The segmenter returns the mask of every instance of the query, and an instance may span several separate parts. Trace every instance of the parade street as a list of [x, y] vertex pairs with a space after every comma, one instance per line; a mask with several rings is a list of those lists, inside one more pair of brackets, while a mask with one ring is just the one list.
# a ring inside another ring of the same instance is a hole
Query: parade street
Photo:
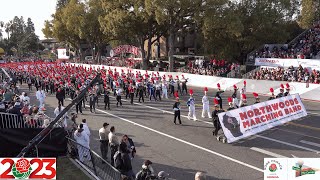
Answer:
[[[122, 107], [117, 108], [115, 98], [111, 97], [111, 110], [104, 110], [104, 104], [101, 96], [95, 113], [90, 113], [88, 106], [85, 110], [83, 115], [79, 114], [78, 123], [84, 118], [87, 119], [87, 123], [91, 131], [90, 143], [91, 149], [100, 154], [98, 131], [104, 122], [108, 122], [110, 126], [115, 126], [116, 132], [119, 137], [126, 134], [133, 139], [137, 150], [137, 156], [132, 160], [133, 168], [135, 172], [139, 171], [144, 160], [148, 159], [153, 162], [153, 166], [156, 172], [165, 171], [170, 174], [170, 178], [174, 179], [183, 180], [194, 179], [194, 174], [198, 171], [203, 171], [207, 173], [208, 179], [239, 179], [248, 180], [263, 179], [263, 159], [269, 157], [286, 157], [313, 158], [320, 157], [320, 124], [319, 120], [320, 112], [318, 109], [320, 103], [314, 102], [303, 102], [309, 114], [307, 117], [277, 127], [246, 139], [230, 144], [224, 144], [216, 140], [212, 133], [213, 127], [211, 119], [205, 119], [201, 118], [202, 105], [201, 100], [203, 93], [203, 88], [194, 88], [190, 87], [194, 90], [194, 95], [196, 103], [196, 110], [198, 121], [188, 120], [187, 116], [188, 110], [186, 103], [188, 95], [180, 96], [182, 113], [182, 125], [175, 125], [173, 122], [173, 114], [172, 107], [174, 103], [174, 97], [161, 101], [151, 102], [145, 99], [145, 103], [139, 103], [135, 97], [134, 101], [134, 105], [130, 105], [129, 99], [125, 101], [125, 96], [123, 96], [124, 102]], [[54, 95], [48, 95], [46, 101], [47, 115], [54, 117], [52, 112], [57, 105], [57, 101]], [[228, 107], [227, 97], [231, 96], [232, 92], [226, 92], [222, 94], [224, 110]], [[213, 100], [216, 90], [209, 89], [210, 102], [211, 110], [213, 110]], [[248, 98], [248, 104], [252, 104], [254, 100], [253, 96], [249, 93]], [[267, 100], [267, 97], [261, 97], [261, 101]], [[29, 96], [34, 97], [35, 93], [33, 91]], [[72, 101], [66, 100], [66, 105]]]

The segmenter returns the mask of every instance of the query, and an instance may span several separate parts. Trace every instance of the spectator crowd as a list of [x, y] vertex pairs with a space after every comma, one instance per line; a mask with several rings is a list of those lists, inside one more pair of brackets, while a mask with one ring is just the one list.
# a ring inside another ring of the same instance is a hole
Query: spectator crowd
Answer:
[[202, 60], [190, 61], [188, 65], [188, 66], [178, 69], [179, 72], [195, 74], [203, 75], [216, 76], [226, 77], [228, 73], [232, 71], [236, 71], [239, 72], [240, 65], [236, 63], [231, 63], [227, 61], [223, 60], [219, 60], [213, 59], [208, 61], [206, 60]]
[[283, 81], [294, 82], [310, 83], [319, 84], [320, 80], [319, 76], [320, 72], [316, 70], [311, 71], [306, 68], [304, 68], [300, 65], [297, 69], [292, 66], [288, 68], [276, 67], [278, 68], [261, 68], [257, 71], [249, 73], [249, 79], [262, 80]]
[[320, 21], [313, 26], [313, 27], [308, 30], [303, 34], [300, 37], [287, 47], [278, 47], [276, 46], [272, 48], [273, 47], [266, 46], [260, 50], [255, 52], [255, 58], [272, 58], [293, 59], [312, 59], [316, 58], [319, 53], [320, 49]]

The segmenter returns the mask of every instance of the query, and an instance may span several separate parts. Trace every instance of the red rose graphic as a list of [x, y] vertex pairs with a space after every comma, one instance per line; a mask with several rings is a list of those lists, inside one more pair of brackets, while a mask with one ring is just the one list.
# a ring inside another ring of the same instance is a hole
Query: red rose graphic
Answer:
[[272, 164], [269, 166], [269, 170], [272, 172], [274, 172], [278, 169], [277, 168], [276, 164]]
[[16, 163], [16, 168], [20, 173], [24, 173], [28, 172], [28, 171], [30, 167], [31, 166], [29, 161], [26, 159], [19, 159]]

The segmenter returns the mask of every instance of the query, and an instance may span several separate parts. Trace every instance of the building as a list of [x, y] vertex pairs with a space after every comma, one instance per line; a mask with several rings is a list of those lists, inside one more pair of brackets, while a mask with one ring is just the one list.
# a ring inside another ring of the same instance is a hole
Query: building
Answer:
[[46, 50], [51, 50], [49, 51], [57, 49], [59, 47], [59, 43], [57, 39], [43, 39], [45, 40], [40, 40], [40, 43], [44, 46]]
[[[193, 32], [181, 32], [179, 31], [176, 36], [174, 40], [174, 48], [175, 50], [174, 55], [196, 55], [198, 50], [197, 49], [197, 34]], [[151, 59], [154, 59], [163, 57], [167, 57], [169, 49], [167, 45], [168, 45], [168, 39], [163, 36], [159, 38], [160, 39], [153, 44], [152, 43], [151, 52]], [[148, 41], [145, 41], [145, 44], [144, 48], [147, 54], [147, 49]], [[156, 39], [154, 38], [153, 37], [152, 41]]]

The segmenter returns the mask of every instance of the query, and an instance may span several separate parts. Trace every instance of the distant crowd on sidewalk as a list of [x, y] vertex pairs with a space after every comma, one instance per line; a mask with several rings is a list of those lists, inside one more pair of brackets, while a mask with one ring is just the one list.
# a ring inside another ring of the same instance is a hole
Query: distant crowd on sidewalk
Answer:
[[190, 61], [188, 65], [185, 67], [181, 68], [177, 70], [179, 72], [195, 74], [204, 75], [215, 76], [226, 77], [229, 72], [234, 71], [239, 71], [240, 67], [241, 66], [237, 63], [231, 63], [227, 61], [223, 60], [219, 60], [213, 59], [208, 61], [206, 60], [202, 60]]
[[309, 70], [306, 68], [304, 68], [300, 65], [297, 69], [292, 66], [288, 68], [276, 67], [278, 68], [261, 68], [258, 71], [250, 73], [248, 79], [262, 80], [283, 81], [294, 82], [311, 83], [315, 84], [319, 84], [320, 82], [320, 72], [316, 70]]

